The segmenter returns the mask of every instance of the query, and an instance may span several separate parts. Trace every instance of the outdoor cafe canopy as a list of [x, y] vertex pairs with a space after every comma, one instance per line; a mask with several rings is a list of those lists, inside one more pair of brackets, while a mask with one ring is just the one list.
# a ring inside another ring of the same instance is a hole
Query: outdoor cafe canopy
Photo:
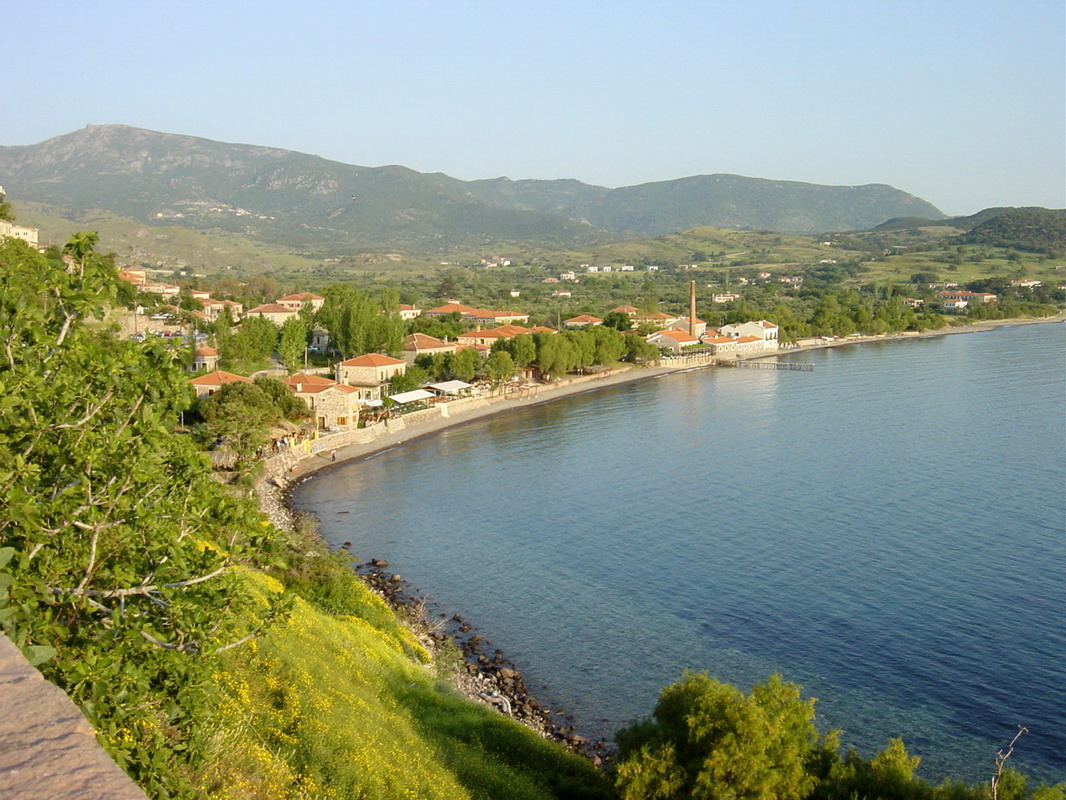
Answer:
[[404, 392], [389, 396], [390, 399], [399, 404], [405, 404], [434, 398], [432, 393], [422, 389], [418, 389], [412, 391]]
[[457, 394], [461, 391], [467, 389], [472, 388], [471, 384], [458, 380], [451, 380], [428, 385], [429, 388], [437, 391], [443, 394]]

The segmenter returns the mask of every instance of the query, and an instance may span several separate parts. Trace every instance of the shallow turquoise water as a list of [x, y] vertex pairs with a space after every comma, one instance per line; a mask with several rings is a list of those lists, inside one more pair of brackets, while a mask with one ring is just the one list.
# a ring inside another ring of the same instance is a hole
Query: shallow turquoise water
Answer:
[[690, 667], [746, 687], [777, 670], [818, 699], [820, 725], [844, 729], [844, 740], [869, 755], [901, 734], [929, 777], [987, 778], [995, 753], [1022, 723], [1030, 729], [1016, 752], [1016, 765], [1050, 780], [1066, 777], [1066, 370], [1063, 325], [1040, 325], [906, 342], [854, 346], [791, 356], [815, 364], [815, 371], [715, 370], [668, 376], [552, 403], [461, 427], [310, 479], [295, 493], [296, 506], [317, 513], [329, 542], [351, 541], [359, 558], [382, 557], [436, 603], [473, 621], [522, 668], [539, 698], [575, 714], [581, 730], [603, 736], [652, 709], [659, 689]]

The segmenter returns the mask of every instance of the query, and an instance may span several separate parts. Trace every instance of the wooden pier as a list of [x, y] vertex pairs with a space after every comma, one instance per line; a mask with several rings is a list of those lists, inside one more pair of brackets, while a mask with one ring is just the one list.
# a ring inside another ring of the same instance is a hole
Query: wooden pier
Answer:
[[756, 369], [791, 370], [796, 371], [814, 371], [814, 365], [809, 363], [781, 362], [747, 360], [732, 360], [728, 361], [720, 361], [718, 365], [725, 366], [729, 366], [741, 368]]

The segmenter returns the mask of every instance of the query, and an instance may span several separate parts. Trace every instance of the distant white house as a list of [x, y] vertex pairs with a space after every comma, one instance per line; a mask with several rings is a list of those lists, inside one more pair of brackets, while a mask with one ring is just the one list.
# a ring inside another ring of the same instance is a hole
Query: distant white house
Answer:
[[725, 325], [720, 328], [720, 336], [730, 338], [740, 338], [753, 337], [763, 342], [759, 349], [768, 350], [776, 350], [779, 345], [779, 329], [777, 325], [765, 320], [743, 322]]

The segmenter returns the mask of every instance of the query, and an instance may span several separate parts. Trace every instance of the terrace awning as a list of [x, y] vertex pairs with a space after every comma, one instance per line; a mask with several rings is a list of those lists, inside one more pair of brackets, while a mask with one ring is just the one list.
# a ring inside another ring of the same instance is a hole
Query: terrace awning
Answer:
[[434, 398], [432, 393], [422, 389], [418, 389], [389, 396], [390, 399], [399, 404], [405, 404]]
[[444, 394], [456, 394], [465, 389], [473, 388], [471, 384], [458, 380], [453, 380], [430, 384], [429, 388]]

